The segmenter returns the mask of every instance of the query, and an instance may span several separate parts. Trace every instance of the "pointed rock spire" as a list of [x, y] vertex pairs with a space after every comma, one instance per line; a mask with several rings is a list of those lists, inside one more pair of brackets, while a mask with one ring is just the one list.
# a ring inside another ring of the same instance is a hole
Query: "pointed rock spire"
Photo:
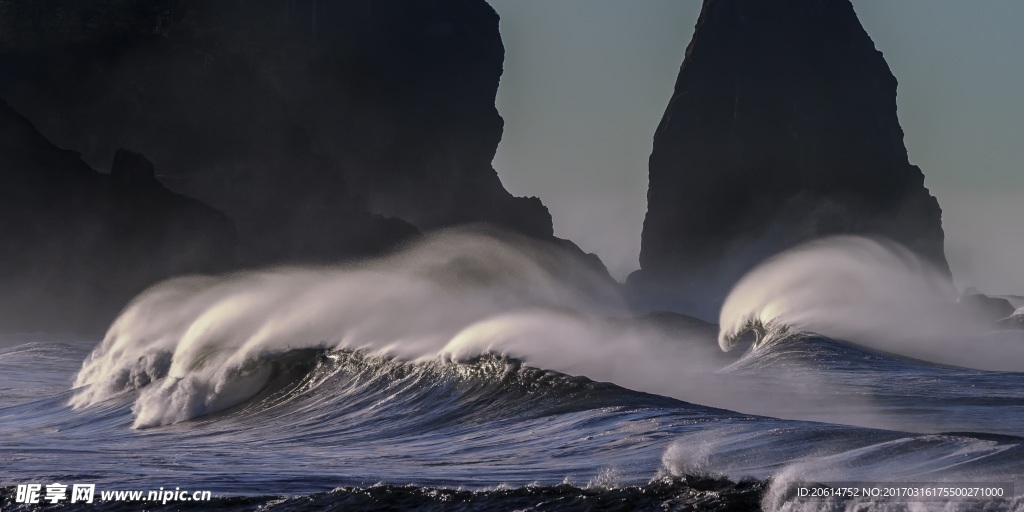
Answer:
[[693, 39], [689, 45], [669, 104], [656, 133], [649, 168], [648, 210], [644, 225], [639, 271], [630, 277], [630, 285], [647, 307], [689, 310], [710, 317], [735, 281], [763, 259], [805, 241], [832, 234], [864, 234], [897, 240], [948, 274], [943, 248], [940, 206], [924, 185], [923, 172], [909, 162], [897, 116], [896, 79], [860, 23], [849, 0], [705, 0]]

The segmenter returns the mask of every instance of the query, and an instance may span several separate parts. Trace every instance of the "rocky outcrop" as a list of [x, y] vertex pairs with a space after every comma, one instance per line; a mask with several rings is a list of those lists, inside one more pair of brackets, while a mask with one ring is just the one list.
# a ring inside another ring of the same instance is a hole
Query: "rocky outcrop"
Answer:
[[106, 167], [116, 147], [132, 147], [153, 160], [166, 186], [221, 209], [237, 222], [241, 241], [240, 256], [246, 264], [339, 259], [379, 252], [419, 231], [466, 222], [489, 222], [537, 237], [552, 237], [551, 217], [537, 198], [514, 198], [504, 189], [491, 163], [504, 126], [494, 104], [504, 56], [496, 12], [483, 0], [114, 0], [103, 4], [14, 1], [0, 4], [0, 92], [59, 145], [78, 149], [93, 166]]
[[957, 302], [968, 309], [973, 317], [983, 323], [990, 324], [994, 324], [1013, 316], [1016, 308], [1005, 298], [988, 296], [980, 293], [972, 287], [963, 291]]
[[897, 116], [896, 79], [858, 20], [849, 0], [705, 0], [693, 39], [687, 49], [671, 100], [656, 132], [649, 170], [648, 210], [644, 224], [639, 272], [630, 277], [631, 290], [647, 305], [700, 312], [710, 317], [735, 280], [764, 258], [812, 238], [836, 234], [859, 234], [886, 237], [906, 246], [946, 273], [940, 206], [925, 187], [923, 173], [909, 162]]
[[[104, 299], [120, 305], [140, 283], [188, 272], [278, 264], [338, 262], [385, 252], [426, 230], [464, 223], [489, 223], [582, 253], [573, 243], [553, 237], [551, 216], [537, 198], [515, 198], [504, 189], [491, 163], [504, 127], [494, 104], [504, 56], [496, 12], [483, 0], [113, 0], [102, 2], [45, 2], [15, 0], [0, 3], [0, 93], [55, 143], [81, 153], [63, 152], [56, 181], [46, 179], [23, 186], [26, 194], [48, 194], [53, 186], [76, 201], [11, 207], [12, 216], [35, 215], [61, 219], [13, 237], [12, 246], [27, 248], [21, 261], [15, 249], [0, 256], [0, 271], [12, 277], [28, 267], [45, 269], [19, 281], [24, 290], [45, 277], [37, 304], [53, 297], [61, 282], [77, 282], [82, 296], [59, 307], [71, 311], [102, 290], [115, 260], [124, 271], [141, 272]], [[181, 261], [152, 260], [153, 269], [139, 263], [154, 255], [147, 249], [216, 232], [215, 240], [230, 245], [218, 222], [200, 220], [202, 209], [164, 208], [159, 201], [188, 202], [183, 194], [223, 211], [237, 226], [237, 248], [227, 264], [222, 249], [197, 249]], [[81, 241], [76, 227], [97, 225], [102, 233]], [[88, 263], [71, 263], [68, 254], [82, 254]], [[21, 166], [30, 174], [36, 162], [31, 159]], [[595, 255], [585, 260], [603, 270]], [[125, 146], [147, 157], [116, 150]], [[111, 169], [109, 177], [90, 168]]]
[[983, 325], [991, 325], [1000, 330], [1024, 330], [1024, 307], [1016, 307], [1016, 305], [1024, 302], [1020, 296], [990, 296], [980, 293], [975, 288], [971, 287], [963, 291], [958, 302], [969, 309], [973, 317]]
[[123, 150], [117, 151], [110, 174], [100, 174], [84, 163], [76, 152], [59, 149], [44, 138], [30, 122], [0, 100], [0, 247], [0, 331], [95, 331], [104, 328], [126, 302], [146, 287], [158, 281], [175, 275], [223, 271], [233, 264], [236, 231], [227, 216], [199, 202], [171, 192], [156, 180], [151, 162], [139, 155]]

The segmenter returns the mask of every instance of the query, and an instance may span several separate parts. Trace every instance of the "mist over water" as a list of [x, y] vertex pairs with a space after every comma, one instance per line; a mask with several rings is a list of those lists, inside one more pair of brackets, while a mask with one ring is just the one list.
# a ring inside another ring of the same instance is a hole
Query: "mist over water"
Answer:
[[391, 257], [349, 266], [310, 268], [281, 268], [217, 277], [182, 278], [157, 285], [132, 302], [114, 323], [104, 339], [83, 365], [74, 385], [80, 388], [71, 402], [77, 407], [92, 405], [129, 390], [142, 389], [134, 408], [137, 428], [172, 423], [219, 411], [247, 400], [266, 384], [274, 370], [273, 360], [290, 351], [305, 349], [356, 350], [369, 355], [411, 362], [436, 360], [466, 361], [487, 353], [509, 355], [535, 366], [605, 380], [648, 391], [679, 395], [680, 382], [695, 382], [692, 372], [714, 372], [715, 346], [707, 340], [671, 340], [663, 334], [623, 322], [630, 316], [615, 284], [570, 255], [541, 243], [507, 236], [504, 241], [483, 232], [447, 230]]
[[946, 235], [946, 253], [957, 284], [962, 288], [974, 287], [987, 294], [1024, 294], [1024, 275], [1019, 264], [1024, 258], [1024, 237], [1015, 234], [1019, 229], [1020, 219], [1024, 218], [1024, 187], [1010, 184], [997, 190], [981, 192], [959, 192], [938, 195], [943, 209], [943, 224]]
[[[0, 437], [14, 444], [0, 446], [0, 456], [22, 461], [16, 468], [0, 468], [0, 478], [51, 481], [70, 478], [52, 455], [73, 452], [92, 473], [74, 475], [109, 488], [168, 485], [211, 489], [226, 495], [251, 494], [256, 481], [273, 492], [337, 504], [365, 491], [426, 506], [456, 487], [499, 502], [493, 509], [537, 502], [539, 494], [599, 501], [616, 494], [667, 496], [646, 508], [658, 509], [667, 500], [725, 500], [770, 510], [836, 509], [833, 502], [811, 503], [792, 495], [795, 481], [1023, 481], [1024, 373], [989, 371], [928, 363], [941, 357], [967, 367], [999, 349], [977, 321], [961, 327], [955, 289], [901, 248], [861, 237], [823, 240], [778, 256], [738, 282], [722, 312], [722, 328], [668, 312], [637, 317], [626, 307], [617, 284], [570, 252], [481, 227], [434, 233], [390, 256], [343, 266], [275, 268], [229, 275], [179, 278], [152, 287], [127, 306], [98, 346], [81, 340], [23, 339], [0, 349], [0, 389], [14, 390], [0, 406]], [[739, 345], [747, 328], [762, 334], [755, 348], [726, 354], [719, 345]], [[1000, 501], [992, 510], [1014, 510], [1016, 498]], [[695, 483], [691, 476], [732, 481]], [[1010, 363], [1018, 357], [1012, 348], [1003, 352]], [[949, 510], [972, 510], [955, 502]]]
[[[889, 417], [877, 400], [847, 391], [862, 384], [838, 380], [830, 367], [851, 358], [875, 357], [827, 340], [801, 345], [799, 334], [828, 336], [878, 350], [944, 363], [986, 369], [1016, 369], [1022, 345], [1004, 346], [1018, 340], [990, 336], [956, 304], [954, 288], [902, 248], [887, 243], [852, 237], [829, 239], [792, 250], [755, 269], [736, 286], [723, 308], [718, 344], [708, 329], [679, 328], [633, 319], [614, 283], [567, 252], [541, 243], [478, 228], [439, 232], [393, 256], [346, 266], [269, 269], [217, 277], [193, 277], [167, 281], [145, 292], [125, 309], [79, 371], [71, 404], [82, 409], [134, 390], [134, 426], [139, 428], [176, 423], [227, 410], [256, 396], [281, 374], [293, 371], [304, 350], [355, 351], [366, 357], [413, 365], [440, 362], [468, 364], [487, 354], [513, 358], [533, 367], [609, 382], [628, 388], [740, 412], [928, 432], [935, 418]], [[764, 331], [757, 350], [729, 356], [722, 353], [751, 328]], [[876, 373], [888, 370], [881, 364], [864, 370]], [[972, 423], [956, 420], [949, 426], [966, 428]], [[834, 399], [838, 393], [847, 395], [838, 406]]]
[[958, 292], [947, 278], [906, 249], [890, 241], [841, 235], [814, 241], [776, 256], [758, 266], [737, 283], [726, 300], [721, 311], [719, 343], [723, 350], [730, 350], [740, 334], [752, 329], [760, 331], [765, 342], [781, 333], [801, 332], [818, 334], [855, 343], [869, 348], [939, 363], [989, 370], [1024, 370], [1024, 340], [1015, 332], [992, 332], [996, 327], [980, 322], [968, 308], [958, 303]]

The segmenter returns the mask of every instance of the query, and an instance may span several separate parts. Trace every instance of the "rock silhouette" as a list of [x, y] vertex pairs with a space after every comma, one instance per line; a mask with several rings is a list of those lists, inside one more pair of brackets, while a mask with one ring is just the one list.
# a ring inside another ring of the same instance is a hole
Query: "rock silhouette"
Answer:
[[488, 222], [536, 237], [552, 237], [551, 216], [537, 198], [514, 198], [503, 187], [491, 163], [504, 127], [494, 103], [505, 57], [495, 11], [483, 0], [358, 0], [339, 2], [316, 0], [116, 0], [102, 3], [48, 3], [22, 0], [0, 5], [0, 93], [60, 146], [77, 149], [93, 167], [107, 168], [116, 147], [130, 147], [152, 159], [167, 187], [220, 208], [238, 223], [241, 257], [244, 264], [333, 260], [380, 252], [416, 232], [468, 222]]
[[0, 100], [0, 198], [4, 213], [0, 218], [0, 325], [4, 331], [95, 331], [103, 328], [127, 301], [152, 283], [175, 275], [224, 271], [233, 263], [236, 237], [233, 223], [224, 214], [199, 202], [171, 192], [155, 179], [152, 164], [139, 154], [118, 150], [110, 174], [100, 174], [84, 163], [75, 152], [59, 149], [37, 132], [33, 125]]
[[[102, 2], [43, 2], [16, 0], [0, 3], [0, 95], [40, 129], [30, 137], [55, 162], [47, 178], [31, 157], [9, 171], [37, 175], [38, 181], [22, 183], [22, 194], [42, 197], [60, 190], [67, 197], [29, 206], [8, 203], [3, 211], [13, 227], [29, 218], [54, 218], [53, 224], [40, 223], [32, 236], [19, 232], [6, 242], [12, 249], [0, 257], [0, 272], [18, 277], [20, 289], [39, 291], [37, 315], [17, 325], [45, 328], [65, 310], [75, 311], [74, 327], [93, 314], [101, 326], [134, 291], [170, 275], [281, 264], [335, 263], [383, 253], [426, 231], [458, 224], [483, 223], [549, 241], [582, 255], [574, 243], [554, 237], [550, 214], [537, 198], [515, 198], [505, 190], [491, 164], [504, 127], [494, 103], [505, 57], [495, 11], [483, 0], [152, 0], [113, 0]], [[173, 263], [151, 256], [191, 235], [214, 244]], [[108, 268], [139, 272], [91, 312], [84, 305], [112, 279]], [[66, 282], [74, 283], [80, 297], [47, 312], [46, 302]], [[79, 241], [78, 227], [87, 225], [111, 234]], [[78, 253], [86, 260], [35, 263]], [[5, 122], [26, 125], [25, 119], [7, 110]], [[20, 158], [21, 148], [11, 141], [7, 160]], [[196, 208], [162, 208], [160, 201], [189, 204]], [[584, 261], [603, 269], [595, 255]], [[200, 220], [202, 210], [219, 220]], [[109, 177], [91, 169], [112, 169]], [[231, 222], [238, 236], [226, 234]]]
[[711, 317], [734, 282], [763, 259], [805, 241], [825, 235], [854, 234], [884, 237], [900, 242], [946, 273], [940, 206], [926, 188], [921, 170], [909, 162], [897, 116], [896, 80], [847, 0], [817, 1], [705, 0], [668, 106], [656, 132], [649, 168], [648, 210], [643, 230], [640, 270], [628, 279], [631, 290], [644, 307], [680, 310]]

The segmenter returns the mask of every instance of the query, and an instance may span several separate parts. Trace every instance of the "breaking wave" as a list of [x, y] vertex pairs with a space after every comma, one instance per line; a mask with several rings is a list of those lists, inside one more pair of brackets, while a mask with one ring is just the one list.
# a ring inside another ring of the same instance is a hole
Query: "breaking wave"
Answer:
[[726, 351], [731, 350], [743, 336], [753, 332], [755, 349], [775, 341], [800, 339], [789, 334], [812, 333], [854, 343], [878, 350], [938, 363], [990, 370], [1024, 370], [1024, 342], [1018, 332], [992, 332], [993, 327], [982, 324], [964, 307], [957, 303], [958, 292], [947, 277], [895, 242], [850, 236], [821, 239], [779, 254], [755, 268], [736, 284], [725, 301], [720, 316], [719, 346]]
[[706, 338], [687, 344], [676, 332], [673, 339], [624, 321], [629, 315], [615, 283], [574, 256], [553, 247], [504, 235], [502, 241], [486, 232], [461, 230], [438, 233], [392, 257], [344, 267], [282, 268], [218, 277], [194, 277], [172, 280], [153, 287], [128, 305], [78, 372], [72, 404], [79, 409], [129, 391], [140, 390], [134, 406], [136, 428], [170, 424], [220, 411], [247, 401], [280, 375], [289, 373], [296, 363], [292, 354], [304, 350], [352, 351], [409, 362], [438, 360], [465, 361], [492, 353], [520, 358], [538, 367], [610, 381], [632, 388], [678, 396], [681, 389], [700, 389], [699, 377], [686, 378], [686, 367], [705, 374], [715, 370]]
[[[1012, 482], [1020, 489], [1024, 374], [932, 364], [921, 359], [988, 363], [987, 356], [1019, 363], [1013, 347], [1000, 349], [979, 324], [942, 334], [960, 313], [951, 286], [895, 245], [850, 237], [823, 241], [786, 253], [756, 269], [733, 290], [722, 316], [722, 328], [668, 312], [636, 318], [623, 304], [617, 284], [573, 255], [540, 243], [479, 230], [453, 230], [432, 235], [392, 256], [347, 266], [278, 268], [218, 277], [190, 277], [161, 283], [139, 296], [122, 313], [97, 347], [91, 340], [32, 341], [0, 350], [0, 390], [15, 391], [0, 409], [0, 436], [23, 448], [3, 453], [18, 462], [0, 478], [55, 482], [73, 478], [119, 489], [141, 482], [208, 488], [225, 496], [217, 506], [274, 510], [446, 507], [569, 510], [623, 503], [646, 509], [842, 510], [862, 507], [915, 511], [916, 503], [811, 502], [794, 495], [794, 483], [829, 484], [855, 481]], [[103, 474], [55, 474], [60, 454], [74, 452], [88, 468], [103, 468]], [[1024, 504], [1017, 494], [988, 504], [992, 510], [1015, 510]], [[741, 342], [748, 332], [755, 347], [738, 356], [720, 351]], [[974, 503], [937, 502], [946, 510], [973, 510]], [[0, 487], [0, 507], [10, 508], [14, 495]], [[254, 496], [252, 482], [283, 495]], [[76, 370], [75, 389], [65, 387]]]

